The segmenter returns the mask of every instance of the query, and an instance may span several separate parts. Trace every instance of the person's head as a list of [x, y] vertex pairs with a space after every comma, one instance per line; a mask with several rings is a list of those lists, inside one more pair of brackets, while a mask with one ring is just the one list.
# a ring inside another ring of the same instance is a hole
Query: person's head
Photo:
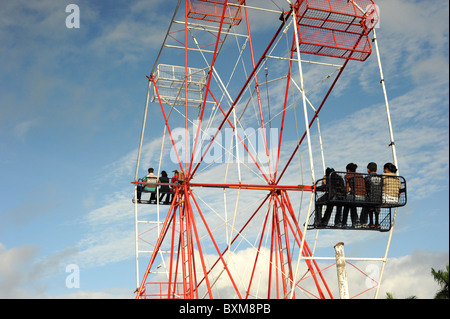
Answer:
[[167, 177], [167, 172], [165, 171], [161, 171], [161, 176], [163, 177]]
[[377, 171], [377, 164], [373, 162], [371, 162], [367, 165], [367, 169], [369, 173], [376, 173]]
[[327, 177], [333, 172], [335, 171], [333, 168], [329, 167], [327, 167], [325, 174]]
[[148, 173], [153, 173], [154, 171], [154, 169], [153, 168], [149, 168], [148, 171]]
[[395, 165], [389, 162], [385, 164], [384, 165], [384, 173], [396, 173], [397, 171], [397, 169]]
[[357, 164], [353, 163], [349, 163], [346, 167], [347, 172], [356, 172], [357, 166]]
[[176, 176], [177, 176], [179, 172], [177, 171], [179, 170], [174, 170], [173, 172], [175, 177]]

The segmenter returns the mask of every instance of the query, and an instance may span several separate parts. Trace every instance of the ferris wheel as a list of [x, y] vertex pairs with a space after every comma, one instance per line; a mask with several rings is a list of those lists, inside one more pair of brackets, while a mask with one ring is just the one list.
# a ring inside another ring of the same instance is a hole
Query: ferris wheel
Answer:
[[[346, 257], [346, 264], [361, 273], [363, 281], [371, 283], [349, 297], [375, 292], [377, 296], [387, 258], [398, 207], [406, 205], [406, 181], [397, 173], [389, 178], [377, 174], [378, 196], [370, 199], [366, 192], [358, 197], [354, 190], [366, 187], [371, 174], [336, 171], [327, 167], [318, 114], [326, 113], [328, 98], [349, 63], [365, 63], [372, 51], [376, 51], [387, 114], [393, 163], [398, 168], [387, 96], [375, 32], [379, 14], [372, 0], [282, 0], [274, 1], [230, 0], [179, 0], [149, 79], [134, 182], [135, 192], [134, 202], [136, 243], [136, 298], [336, 298], [336, 257], [318, 256], [316, 252], [325, 232], [366, 231], [386, 233], [387, 243], [383, 257]], [[158, 162], [142, 163], [141, 158], [148, 141], [158, 144]], [[356, 262], [363, 260], [381, 263], [380, 274], [375, 278], [357, 267]], [[156, 138], [147, 132], [163, 122], [164, 131]], [[395, 184], [394, 199], [384, 197], [387, 184]], [[143, 180], [139, 178], [148, 167], [154, 168]]]

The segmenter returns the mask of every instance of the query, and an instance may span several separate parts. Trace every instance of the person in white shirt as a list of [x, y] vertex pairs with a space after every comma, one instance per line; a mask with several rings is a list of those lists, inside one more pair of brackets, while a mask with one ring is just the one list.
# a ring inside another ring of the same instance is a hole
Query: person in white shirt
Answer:
[[[141, 202], [141, 198], [142, 192], [151, 192], [150, 201], [150, 202], [155, 201], [156, 203], [156, 185], [146, 184], [145, 185], [141, 185], [137, 187], [137, 199], [139, 204]], [[142, 180], [147, 183], [155, 183], [159, 182], [157, 177], [154, 173], [154, 169], [149, 167], [148, 172], [148, 173]]]

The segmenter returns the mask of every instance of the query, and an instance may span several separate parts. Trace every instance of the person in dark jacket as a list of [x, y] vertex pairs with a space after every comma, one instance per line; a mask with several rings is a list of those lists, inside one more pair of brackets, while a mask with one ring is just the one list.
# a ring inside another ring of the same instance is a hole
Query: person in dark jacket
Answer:
[[[170, 190], [171, 192], [169, 185], [161, 185], [159, 191], [160, 195], [159, 200], [160, 203], [165, 204], [170, 204]], [[161, 175], [159, 179], [159, 182], [162, 183], [168, 183], [170, 182], [166, 171], [161, 171]], [[165, 198], [165, 201], [162, 200]]]
[[[369, 223], [366, 227], [374, 229], [380, 229], [379, 218], [380, 208], [382, 197], [382, 179], [380, 175], [377, 175], [377, 164], [373, 162], [370, 162], [367, 167], [369, 175], [365, 177], [365, 185], [366, 189], [365, 204], [361, 213], [361, 223], [366, 224], [369, 218]], [[373, 219], [375, 215], [375, 224]]]
[[[342, 224], [342, 205], [331, 204], [330, 201], [337, 201], [345, 199], [345, 186], [343, 178], [337, 174], [333, 168], [328, 167], [321, 186], [317, 187], [317, 190], [325, 192], [325, 194], [318, 199], [316, 203], [316, 224], [323, 227], [327, 226], [332, 213], [334, 207], [336, 206], [336, 213], [335, 218], [334, 225], [338, 227]], [[322, 208], [323, 204], [327, 206], [323, 218], [322, 215]]]

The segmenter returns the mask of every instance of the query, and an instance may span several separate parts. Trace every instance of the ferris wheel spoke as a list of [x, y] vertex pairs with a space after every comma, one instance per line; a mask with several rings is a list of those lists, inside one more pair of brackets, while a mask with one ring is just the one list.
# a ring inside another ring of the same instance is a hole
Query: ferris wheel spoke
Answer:
[[[245, 142], [237, 131], [236, 133], [236, 128], [233, 124], [228, 118], [227, 121], [228, 123], [232, 129], [236, 134], [236, 136], [239, 140], [241, 144], [244, 148], [247, 154], [252, 160], [254, 164], [255, 164], [266, 181], [269, 182], [269, 180], [264, 171], [249, 149]], [[221, 106], [217, 101], [212, 93], [211, 94], [219, 109], [224, 116], [226, 116], [225, 112]], [[248, 140], [248, 136], [244, 138]], [[239, 159], [240, 158], [236, 159], [239, 160]]]
[[[187, 204], [187, 208], [186, 210], [189, 217], [190, 222], [190, 226], [192, 229], [194, 233], [197, 246], [199, 259], [200, 259], [204, 277], [206, 282], [207, 288], [207, 292], [210, 298], [214, 297], [212, 295], [210, 282], [208, 277], [207, 274], [206, 266], [203, 254], [199, 237], [194, 217], [193, 212], [190, 201], [189, 196], [185, 196], [186, 200], [185, 201], [186, 206]], [[197, 284], [195, 289], [197, 294], [198, 294], [198, 286]], [[195, 270], [193, 274], [196, 274]], [[197, 280], [194, 281], [197, 282]]]
[[[221, 16], [220, 24], [214, 50], [212, 62], [210, 66], [210, 69], [206, 86], [206, 92], [203, 101], [201, 109], [201, 113], [199, 119], [199, 123], [195, 137], [195, 140], [191, 157], [189, 168], [187, 171], [187, 174], [190, 175], [192, 167], [193, 160], [197, 145], [200, 129], [202, 122], [210, 85], [214, 67], [218, 53], [219, 45], [221, 37], [222, 28], [226, 10], [227, 8], [227, 0], [225, 0]], [[185, 97], [186, 99], [186, 106], [187, 104], [187, 93]], [[187, 41], [187, 35], [186, 37], [186, 43]], [[187, 76], [187, 70], [186, 72], [186, 78]], [[187, 90], [187, 85], [186, 87], [186, 92]], [[187, 131], [187, 124], [186, 129]], [[187, 16], [186, 19], [187, 22]], [[187, 62], [186, 65], [187, 67]], [[187, 84], [187, 80], [186, 83]]]
[[[276, 197], [278, 205], [281, 209], [284, 226], [284, 232], [285, 236], [290, 231], [294, 238], [294, 243], [297, 243], [298, 247], [301, 247], [301, 243], [303, 235], [298, 224], [298, 222], [289, 199], [289, 197], [286, 191], [281, 191], [279, 195]], [[325, 298], [319, 280], [318, 275], [330, 297], [333, 298], [330, 290], [322, 273], [322, 271], [315, 260], [307, 260], [305, 261], [318, 290], [318, 293], [321, 298]], [[295, 297], [294, 284], [295, 278], [293, 277], [292, 260], [291, 261], [292, 251], [287, 254], [289, 270], [289, 279], [286, 275], [286, 281], [289, 281], [291, 285], [292, 297]], [[305, 257], [312, 257], [312, 253], [306, 241], [305, 240], [303, 251], [299, 252]], [[290, 252], [289, 242], [286, 240], [286, 250]], [[284, 296], [287, 296], [291, 293], [287, 290], [285, 290]], [[295, 285], [298, 285], [298, 281]]]
[[178, 151], [175, 145], [175, 141], [173, 137], [167, 117], [161, 99], [156, 83], [155, 79], [153, 75], [149, 76], [149, 80], [153, 82], [155, 89], [156, 94], [161, 108], [162, 113], [164, 117], [165, 123], [170, 136], [170, 139], [178, 161], [181, 171], [183, 171], [183, 167], [179, 156]]
[[[199, 215], [203, 223], [216, 250], [223, 265], [234, 288], [236, 293], [241, 300], [243, 298], [242, 297], [236, 284], [231, 273], [222, 253], [221, 253], [217, 243], [213, 235], [203, 214], [202, 213], [200, 208], [191, 190], [189, 189], [188, 191], [193, 201]], [[207, 277], [206, 273], [204, 277]]]
[[[247, 228], [263, 206], [270, 197], [270, 195], [267, 195], [261, 202], [260, 204], [248, 219], [246, 223], [242, 226], [240, 230], [236, 232], [236, 234], [233, 239], [231, 239], [228, 245], [219, 253], [219, 257], [216, 260], [212, 265], [208, 273], [212, 271], [219, 263], [222, 259], [221, 256], [223, 256], [229, 251], [231, 246], [240, 238], [243, 238], [245, 229]], [[196, 199], [193, 199], [195, 204], [196, 203]]]
[[223, 126], [230, 116], [237, 103], [246, 89], [248, 85], [256, 73], [257, 70], [264, 59], [265, 56], [275, 41], [275, 40], [283, 29], [285, 23], [283, 20], [280, 26], [259, 60], [248, 77], [245, 83], [240, 91], [234, 101], [221, 123], [218, 127], [210, 142], [208, 144], [200, 159], [200, 162], [196, 164], [196, 165], [190, 173], [191, 176], [194, 175], [200, 164], [203, 160], [206, 154], [209, 150], [212, 144], [216, 138]]
[[[291, 49], [289, 63], [287, 78], [286, 83], [286, 87], [283, 107], [281, 123], [280, 127], [280, 131], [278, 143], [278, 147], [274, 174], [274, 180], [276, 180], [277, 176], [278, 169], [282, 143], [284, 130], [285, 118], [286, 113], [289, 94], [290, 88], [291, 76], [294, 50]], [[277, 181], [277, 185], [278, 183], [280, 179], [278, 179]]]
[[[261, 247], [265, 233], [265, 231], [269, 215], [270, 205], [272, 198], [270, 198], [269, 203], [268, 210], [265, 217], [262, 229], [257, 251], [255, 258], [251, 275], [249, 281], [246, 298], [249, 296], [256, 268], [260, 253], [261, 249]], [[270, 278], [269, 280], [269, 288], [270, 286]], [[270, 197], [269, 195], [268, 198]]]
[[[328, 90], [325, 96], [320, 105], [315, 112], [309, 124], [309, 128], [311, 127], [317, 118], [319, 113], [323, 107], [330, 94], [341, 75], [345, 68], [349, 60], [346, 60], [340, 69], [339, 72]], [[285, 166], [279, 176], [277, 180], [277, 184], [278, 183], [286, 171], [299, 148], [305, 138], [307, 134], [307, 130], [306, 129], [304, 133], [302, 136], [299, 140], [295, 148]]]

